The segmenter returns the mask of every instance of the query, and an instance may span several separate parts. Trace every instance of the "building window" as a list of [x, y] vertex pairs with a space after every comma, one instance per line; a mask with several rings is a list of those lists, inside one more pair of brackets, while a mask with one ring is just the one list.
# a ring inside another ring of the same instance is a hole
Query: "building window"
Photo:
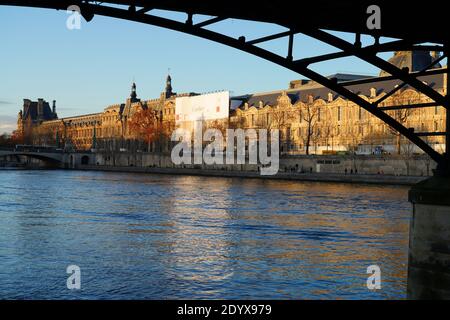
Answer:
[[341, 121], [341, 107], [339, 106], [337, 110], [337, 112], [338, 114], [337, 113], [338, 121]]

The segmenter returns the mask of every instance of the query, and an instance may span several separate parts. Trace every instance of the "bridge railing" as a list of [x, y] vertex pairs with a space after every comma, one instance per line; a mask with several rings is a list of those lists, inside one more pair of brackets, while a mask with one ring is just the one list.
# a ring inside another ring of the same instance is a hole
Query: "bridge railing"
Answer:
[[54, 146], [44, 146], [26, 145], [16, 145], [14, 149], [11, 151], [18, 152], [34, 152], [53, 153], [62, 153], [65, 151], [61, 148], [58, 148]]

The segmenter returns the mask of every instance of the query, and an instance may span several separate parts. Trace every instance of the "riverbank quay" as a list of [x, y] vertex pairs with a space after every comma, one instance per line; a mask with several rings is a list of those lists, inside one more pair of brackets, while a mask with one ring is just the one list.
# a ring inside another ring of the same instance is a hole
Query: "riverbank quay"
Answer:
[[214, 177], [247, 178], [273, 180], [291, 180], [298, 181], [321, 182], [351, 183], [364, 184], [398, 185], [411, 186], [420, 182], [426, 179], [426, 177], [410, 176], [400, 176], [376, 174], [348, 174], [326, 173], [309, 173], [287, 172], [280, 172], [275, 175], [265, 176], [261, 175], [257, 172], [214, 170], [182, 168], [168, 168], [146, 167], [107, 166], [86, 165], [84, 166], [78, 166], [75, 170], [85, 170], [96, 171], [134, 173], [164, 174], [177, 175], [205, 176]]

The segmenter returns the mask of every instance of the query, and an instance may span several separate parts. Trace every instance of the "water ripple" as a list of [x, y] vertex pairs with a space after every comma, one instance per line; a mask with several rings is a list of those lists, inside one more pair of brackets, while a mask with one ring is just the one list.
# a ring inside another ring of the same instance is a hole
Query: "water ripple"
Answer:
[[[323, 299], [380, 299], [405, 297], [408, 228], [410, 207], [407, 201], [407, 188], [301, 182], [136, 174], [67, 171], [0, 171], [0, 298], [21, 299], [306, 299], [314, 298]], [[383, 290], [374, 292], [366, 289], [366, 267], [377, 263], [383, 270]], [[82, 288], [79, 292], [66, 289], [66, 267], [71, 264], [79, 265], [82, 271]]]

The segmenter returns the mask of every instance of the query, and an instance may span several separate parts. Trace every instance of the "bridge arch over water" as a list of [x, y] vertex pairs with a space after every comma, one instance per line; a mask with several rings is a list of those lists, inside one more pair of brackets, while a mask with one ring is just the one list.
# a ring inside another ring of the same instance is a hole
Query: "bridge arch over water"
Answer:
[[[410, 200], [414, 205], [410, 236], [408, 284], [408, 296], [415, 298], [450, 298], [450, 288], [442, 288], [441, 283], [449, 283], [450, 248], [447, 243], [450, 238], [450, 122], [448, 87], [448, 80], [443, 95], [419, 80], [419, 76], [436, 73], [431, 69], [437, 61], [415, 73], [400, 69], [379, 57], [382, 52], [417, 50], [442, 52], [441, 61], [449, 56], [448, 17], [446, 6], [439, 3], [426, 1], [410, 4], [401, 1], [357, 0], [317, 0], [300, 2], [301, 12], [290, 7], [290, 2], [261, 0], [256, 3], [242, 0], [217, 0], [213, 1], [197, 0], [112, 0], [108, 1], [76, 0], [0, 0], [0, 5], [24, 6], [62, 10], [66, 11], [69, 6], [76, 5], [81, 9], [81, 15], [90, 22], [97, 14], [161, 27], [200, 37], [232, 47], [270, 61], [300, 74], [330, 89], [363, 108], [403, 135], [430, 156], [438, 165], [437, 176], [414, 188], [410, 193]], [[403, 83], [386, 95], [392, 95], [403, 87], [409, 86], [431, 99], [431, 103], [424, 105], [394, 106], [380, 108], [380, 100], [373, 102], [366, 101], [347, 88], [344, 83], [338, 83], [311, 69], [313, 64], [349, 56], [356, 57], [373, 65], [390, 74], [389, 78], [398, 80]], [[446, 108], [446, 132], [418, 132], [406, 127], [384, 111], [390, 110], [437, 106]], [[283, 27], [285, 31], [250, 40], [243, 35], [236, 38], [205, 28], [226, 19], [237, 19], [276, 24]], [[299, 59], [295, 58], [294, 39], [297, 34], [303, 34], [336, 48], [337, 52]], [[369, 30], [367, 26], [367, 8], [372, 5], [378, 5], [381, 10], [381, 29]], [[289, 39], [285, 56], [257, 46], [263, 43], [283, 37]], [[442, 154], [433, 149], [421, 138], [435, 135], [446, 136], [446, 152]], [[155, 9], [186, 13], [186, 21], [179, 21], [152, 14]], [[372, 45], [363, 46], [361, 40], [362, 35], [370, 35], [375, 40]], [[333, 31], [354, 34], [354, 41], [349, 41], [336, 35]], [[196, 15], [210, 16], [207, 20], [196, 21]], [[438, 72], [448, 75], [448, 67]]]
[[[450, 171], [450, 117], [447, 115], [446, 132], [418, 132], [406, 127], [384, 111], [394, 109], [441, 106], [448, 110], [450, 106], [448, 94], [444, 96], [416, 77], [437, 72], [448, 74], [448, 68], [437, 71], [428, 70], [435, 65], [436, 61], [419, 72], [413, 74], [399, 68], [380, 58], [378, 54], [386, 51], [425, 50], [439, 51], [443, 53], [439, 61], [448, 57], [448, 41], [446, 33], [446, 10], [437, 10], [437, 4], [409, 5], [392, 1], [341, 1], [321, 0], [301, 3], [302, 12], [291, 10], [281, 3], [261, 0], [257, 4], [234, 0], [209, 2], [198, 0], [183, 1], [169, 0], [136, 0], [94, 1], [4, 0], [0, 0], [0, 5], [24, 6], [64, 10], [71, 6], [76, 5], [80, 8], [82, 16], [89, 22], [96, 15], [100, 15], [133, 21], [165, 28], [189, 34], [220, 43], [260, 57], [303, 75], [332, 90], [363, 108], [410, 140], [438, 163], [439, 173], [448, 175]], [[309, 67], [313, 64], [350, 56], [361, 59], [392, 75], [391, 78], [400, 80], [404, 83], [386, 95], [391, 95], [407, 85], [430, 98], [434, 102], [422, 105], [378, 107], [382, 101], [368, 102], [341, 84], [314, 71]], [[205, 28], [228, 19], [236, 19], [275, 24], [284, 27], [286, 31], [249, 40], [244, 35], [236, 38]], [[295, 60], [294, 38], [298, 33], [311, 37], [336, 48], [337, 52]], [[288, 44], [285, 57], [257, 46], [263, 42], [288, 37]], [[382, 17], [382, 28], [371, 30], [367, 27], [368, 7], [374, 4], [380, 6]], [[442, 154], [434, 150], [422, 137], [439, 136], [446, 136], [446, 152]], [[152, 14], [154, 9], [186, 13], [186, 21], [182, 22]], [[354, 34], [355, 42], [347, 41], [329, 31], [345, 32]], [[374, 39], [374, 44], [363, 47], [361, 41], [361, 35], [371, 35]], [[195, 15], [210, 16], [207, 20], [195, 22]], [[380, 43], [380, 37], [387, 37], [395, 39]]]
[[39, 152], [9, 151], [0, 151], [0, 157], [12, 156], [17, 157], [23, 156], [26, 157], [40, 160], [48, 163], [57, 164], [61, 164], [63, 161], [63, 157], [62, 153], [43, 153]]

